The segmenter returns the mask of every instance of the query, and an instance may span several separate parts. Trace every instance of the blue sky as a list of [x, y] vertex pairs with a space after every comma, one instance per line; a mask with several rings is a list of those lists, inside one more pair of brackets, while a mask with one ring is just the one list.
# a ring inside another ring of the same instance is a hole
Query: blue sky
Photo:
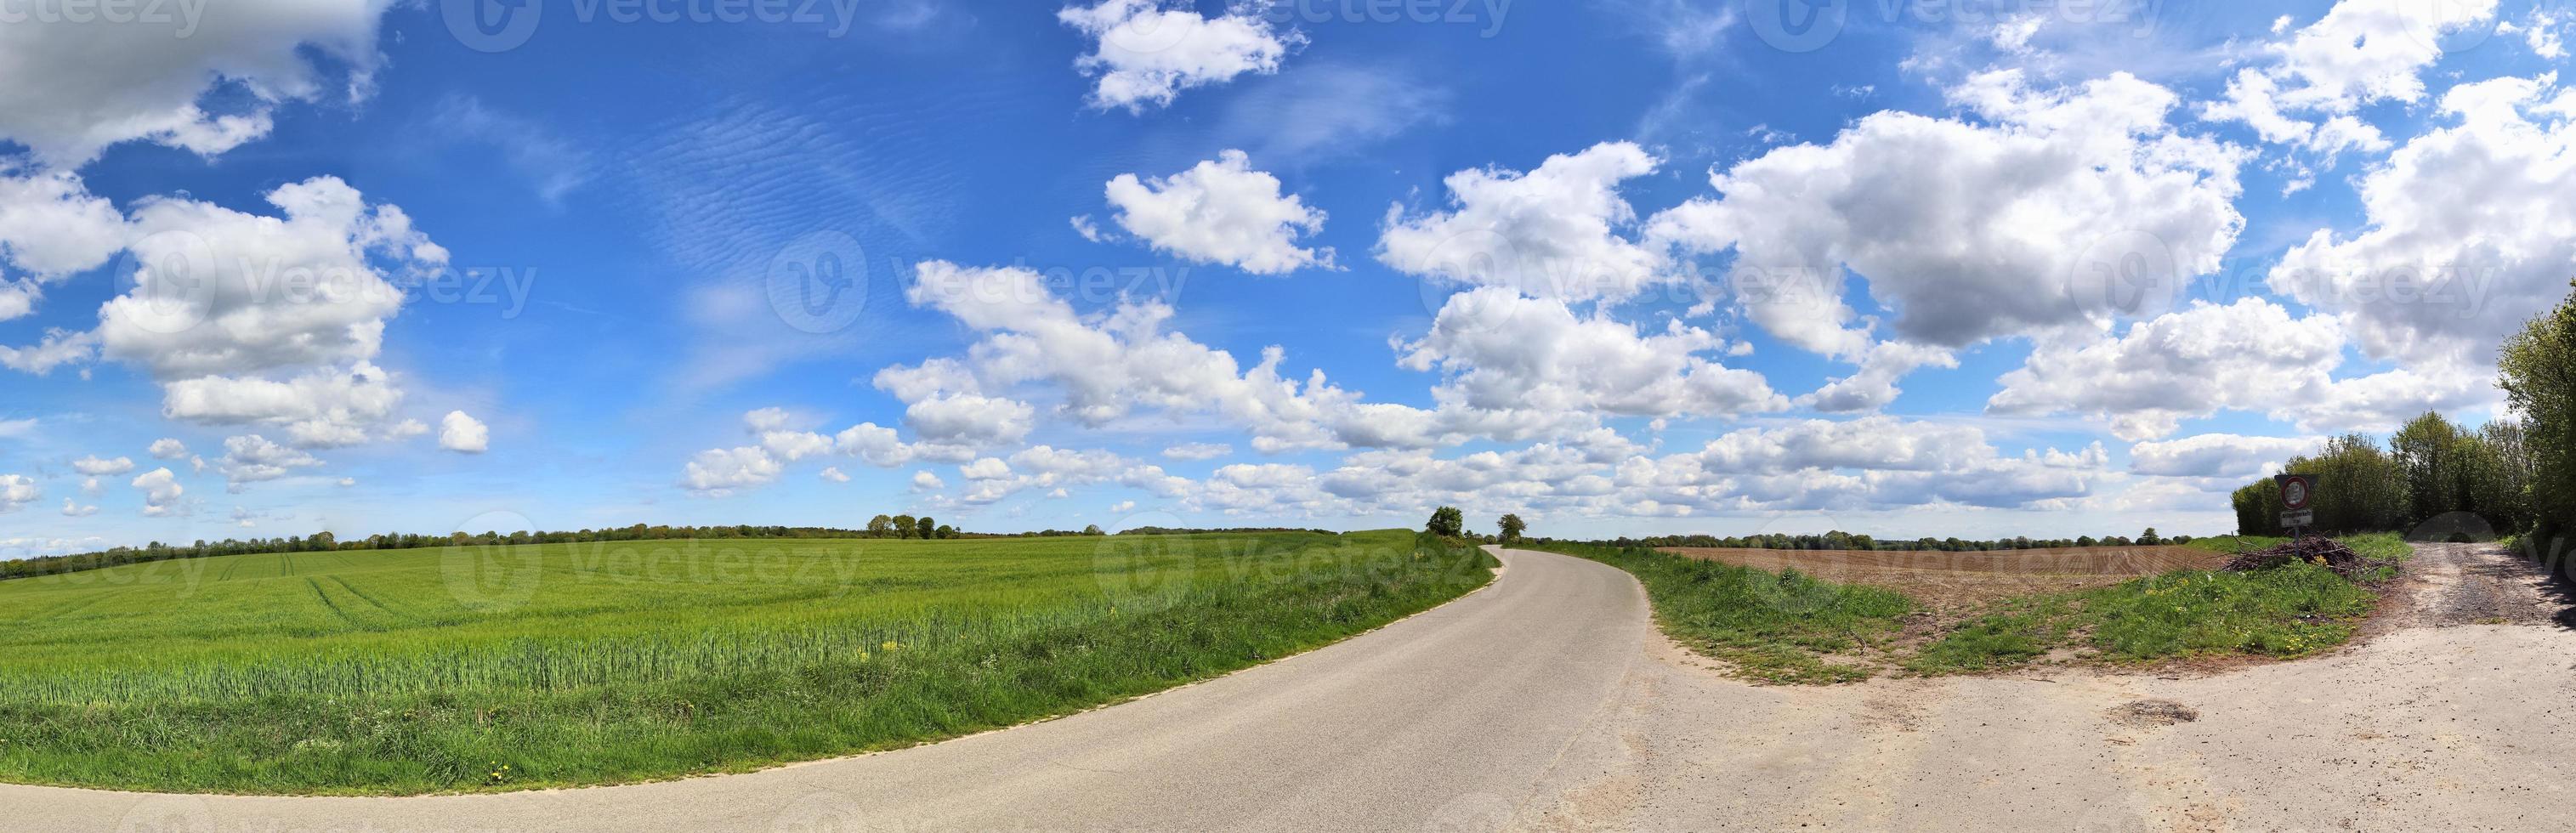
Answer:
[[2493, 342], [2564, 292], [2576, 262], [2563, 3], [2111, 4], [1702, 2], [1300, 4], [538, 2], [171, 3], [135, 10], [56, 0], [0, 7], [0, 431], [0, 555], [227, 536], [732, 523], [858, 525], [877, 512], [928, 514], [969, 529], [1158, 525], [1413, 526], [1435, 504], [1531, 517], [1536, 535], [1855, 530], [1884, 536], [2229, 532], [2225, 491], [2335, 432], [2379, 432], [2421, 410], [2490, 419]]

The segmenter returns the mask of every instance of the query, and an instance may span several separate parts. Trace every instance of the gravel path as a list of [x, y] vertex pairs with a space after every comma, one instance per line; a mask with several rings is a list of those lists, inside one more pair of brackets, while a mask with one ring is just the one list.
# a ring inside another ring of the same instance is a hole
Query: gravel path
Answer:
[[2410, 627], [2443, 627], [2468, 624], [2514, 624], [2541, 625], [2565, 622], [2571, 601], [2564, 583], [2554, 582], [2545, 568], [2493, 544], [2449, 543], [2418, 543], [2396, 587], [2394, 608], [2373, 624], [2378, 634]]

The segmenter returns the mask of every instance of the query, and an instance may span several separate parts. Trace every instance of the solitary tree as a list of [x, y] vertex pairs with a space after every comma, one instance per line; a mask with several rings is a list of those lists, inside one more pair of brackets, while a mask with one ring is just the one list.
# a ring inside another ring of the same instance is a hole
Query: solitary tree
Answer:
[[1519, 540], [1526, 528], [1525, 522], [1516, 514], [1504, 514], [1498, 521], [1501, 543], [1511, 543]]
[[1087, 525], [1081, 533], [1086, 536], [1100, 536], [1105, 535], [1105, 532], [1095, 524], [1091, 525]]
[[2162, 540], [2153, 526], [2144, 530], [2136, 540], [2136, 544], [2144, 546], [2153, 546], [2162, 544]]
[[1456, 507], [1442, 506], [1437, 508], [1426, 525], [1426, 530], [1432, 534], [1447, 537], [1457, 537], [1463, 535], [1464, 529], [1463, 512]]

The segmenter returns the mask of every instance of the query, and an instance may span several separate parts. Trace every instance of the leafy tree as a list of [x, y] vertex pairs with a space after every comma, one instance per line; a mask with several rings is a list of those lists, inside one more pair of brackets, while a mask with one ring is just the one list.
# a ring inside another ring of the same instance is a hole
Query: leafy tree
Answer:
[[1464, 534], [1463, 512], [1456, 507], [1442, 506], [1437, 508], [1426, 525], [1426, 530], [1432, 534], [1447, 537], [1458, 537]]
[[918, 532], [918, 521], [911, 515], [897, 515], [892, 520], [893, 531], [896, 538], [912, 538]]
[[869, 536], [880, 538], [892, 536], [892, 520], [888, 515], [878, 514], [867, 523], [866, 530]]
[[929, 516], [923, 516], [917, 520], [915, 525], [916, 537], [923, 539], [930, 539], [935, 538], [937, 525], [933, 518]]
[[1502, 543], [1509, 543], [1518, 541], [1526, 529], [1525, 522], [1516, 514], [1505, 514], [1498, 520], [1499, 536]]
[[2395, 459], [2362, 434], [2350, 434], [2330, 439], [2315, 457], [2291, 461], [2290, 472], [2315, 475], [2317, 492], [2310, 502], [2316, 514], [2315, 523], [2321, 531], [2337, 533], [2363, 532], [2399, 529], [2407, 515], [2407, 486]]
[[937, 538], [944, 539], [951, 539], [956, 538], [958, 534], [956, 529], [950, 526], [944, 524], [937, 527], [934, 531]]
[[2406, 423], [2389, 440], [2391, 457], [2404, 481], [2407, 507], [2406, 523], [2415, 524], [2445, 513], [2464, 510], [2460, 496], [2461, 488], [2459, 444], [2463, 434], [2438, 413], [2428, 411]]
[[2136, 543], [2141, 546], [2155, 546], [2163, 544], [2163, 540], [2153, 527], [2148, 527], [2136, 538]]
[[1095, 525], [1087, 525], [1081, 533], [1086, 536], [1101, 536], [1106, 534], [1101, 528]]
[[2534, 522], [2530, 492], [2535, 472], [2525, 425], [2520, 421], [2500, 419], [2487, 424], [2475, 435], [2463, 441], [2477, 443], [2478, 451], [2468, 454], [2469, 465], [2475, 468], [2469, 488], [2469, 501], [2501, 531], [2529, 530]]
[[2280, 502], [2272, 482], [2268, 479], [2242, 486], [2232, 494], [2231, 499], [2237, 522], [2237, 533], [2241, 535], [2268, 535], [2276, 528]]
[[2532, 320], [2505, 341], [2499, 355], [2499, 386], [2505, 390], [2509, 406], [2525, 420], [2522, 440], [2532, 468], [2527, 491], [2534, 520], [2534, 543], [2546, 547], [2576, 524], [2576, 294], [2553, 310]]
[[2075, 542], [2075, 547], [2092, 547], [2097, 546], [2100, 542], [2088, 535], [2078, 537]]

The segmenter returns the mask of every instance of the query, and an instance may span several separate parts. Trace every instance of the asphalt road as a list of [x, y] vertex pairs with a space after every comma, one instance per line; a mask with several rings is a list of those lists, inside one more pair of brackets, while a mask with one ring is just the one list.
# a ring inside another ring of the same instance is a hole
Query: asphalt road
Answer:
[[2540, 614], [2454, 617], [2453, 571], [2510, 572], [2500, 553], [2423, 549], [2391, 629], [2328, 656], [2238, 669], [2115, 671], [2041, 666], [2002, 676], [1883, 680], [1828, 687], [1753, 686], [1729, 679], [1652, 631], [1642, 590], [1622, 572], [1589, 561], [1512, 550], [1495, 584], [1447, 605], [1331, 647], [1108, 709], [914, 749], [730, 776], [574, 791], [377, 799], [156, 796], [0, 785], [0, 831], [770, 831], [816, 833], [979, 831], [2002, 830], [2082, 831], [2471, 830], [2576, 832], [2576, 721], [2566, 693], [2576, 690], [2576, 622], [2562, 588], [2498, 579], [2491, 607]]
[[578, 790], [406, 798], [197, 797], [0, 786], [0, 828], [34, 830], [280, 831], [530, 831], [1361, 830], [1488, 829], [1530, 797], [1573, 739], [1612, 702], [1649, 632], [1646, 602], [1636, 584], [1618, 569], [1562, 556], [1514, 551], [1495, 584], [1451, 603], [1333, 646], [1106, 709], [922, 747], [729, 776]]

